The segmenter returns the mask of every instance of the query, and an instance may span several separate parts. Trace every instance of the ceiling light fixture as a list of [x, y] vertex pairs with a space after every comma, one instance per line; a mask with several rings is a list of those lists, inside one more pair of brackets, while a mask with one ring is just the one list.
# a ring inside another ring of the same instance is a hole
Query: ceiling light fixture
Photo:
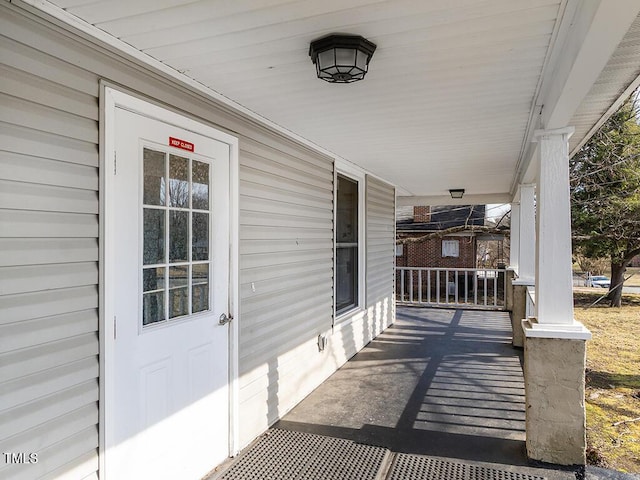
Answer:
[[449, 189], [450, 194], [452, 199], [459, 199], [463, 198], [464, 192], [465, 194], [465, 189]]
[[310, 45], [309, 54], [316, 68], [318, 78], [331, 83], [351, 83], [363, 79], [367, 72], [370, 59], [376, 49], [376, 45], [360, 36], [333, 34], [313, 41]]

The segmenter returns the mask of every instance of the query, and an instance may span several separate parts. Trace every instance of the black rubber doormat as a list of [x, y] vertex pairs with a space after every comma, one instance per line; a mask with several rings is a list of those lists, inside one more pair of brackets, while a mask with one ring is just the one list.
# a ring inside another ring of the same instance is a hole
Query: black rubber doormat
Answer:
[[383, 448], [360, 444], [347, 440], [286, 430], [271, 429], [250, 448], [231, 464], [228, 470], [213, 478], [221, 480], [382, 480], [377, 476], [390, 452]]
[[397, 454], [387, 478], [389, 480], [545, 480], [545, 478], [531, 475], [490, 468], [482, 466], [461, 463], [415, 455]]
[[546, 480], [546, 477], [477, 465], [424, 456], [392, 452], [385, 448], [361, 444], [348, 440], [294, 431], [271, 429], [230, 464], [226, 469], [211, 476], [210, 480]]

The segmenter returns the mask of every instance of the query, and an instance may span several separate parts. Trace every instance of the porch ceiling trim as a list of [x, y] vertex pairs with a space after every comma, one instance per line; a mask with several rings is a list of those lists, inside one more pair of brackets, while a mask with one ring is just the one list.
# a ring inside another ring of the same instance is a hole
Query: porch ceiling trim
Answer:
[[[516, 194], [518, 184], [534, 181], [535, 166], [530, 165], [535, 151], [535, 145], [532, 141], [535, 129], [545, 129], [562, 128], [570, 125], [575, 113], [588, 96], [593, 85], [602, 74], [611, 58], [640, 12], [640, 3], [635, 0], [620, 0], [613, 9], [607, 1], [578, 5], [574, 1], [568, 5], [565, 14], [573, 16], [566, 31], [559, 33], [558, 44], [556, 51], [561, 53], [550, 59], [550, 64], [535, 104], [540, 110], [538, 121], [533, 123], [534, 128], [529, 131], [526, 141], [525, 153], [519, 166], [511, 190], [512, 195]], [[579, 139], [579, 145], [584, 144], [588, 139], [624, 99], [624, 95], [640, 84], [640, 79], [636, 78], [624, 91], [617, 100], [584, 136]]]

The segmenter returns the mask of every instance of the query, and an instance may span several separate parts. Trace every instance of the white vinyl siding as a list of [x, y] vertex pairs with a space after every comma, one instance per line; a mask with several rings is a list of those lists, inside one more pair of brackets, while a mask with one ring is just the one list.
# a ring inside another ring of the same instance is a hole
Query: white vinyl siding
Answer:
[[[385, 327], [393, 322], [394, 308], [393, 294], [395, 273], [395, 187], [367, 175], [366, 206], [366, 212], [367, 298], [367, 308], [376, 310], [374, 323], [384, 323]], [[376, 335], [380, 333], [381, 327], [374, 329]]]
[[274, 148], [251, 140], [240, 141], [240, 319], [240, 376], [241, 442], [246, 443], [266, 428], [300, 400], [324, 379], [326, 374], [316, 375], [300, 365], [313, 363], [313, 356], [320, 358], [318, 350], [309, 340], [331, 327], [332, 318], [333, 206], [333, 166], [331, 161], [300, 148], [298, 152], [285, 153]]
[[[3, 38], [0, 92], [0, 139], [2, 146], [0, 157], [0, 326], [0, 437], [1, 452], [38, 452], [38, 463], [30, 465], [0, 463], [0, 477], [13, 479], [54, 478], [60, 474], [74, 474], [76, 478], [95, 477], [98, 464], [98, 277], [98, 121], [97, 76], [83, 71], [78, 77], [68, 64], [26, 46], [15, 38]], [[11, 36], [5, 25], [12, 20], [3, 15], [3, 33]]]

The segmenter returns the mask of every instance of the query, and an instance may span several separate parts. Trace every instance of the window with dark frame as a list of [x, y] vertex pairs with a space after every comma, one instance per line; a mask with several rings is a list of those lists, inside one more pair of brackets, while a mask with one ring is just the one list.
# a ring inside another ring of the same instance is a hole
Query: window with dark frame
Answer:
[[335, 236], [336, 250], [335, 254], [336, 260], [335, 283], [335, 308], [338, 315], [358, 306], [358, 273], [359, 269], [358, 260], [359, 253], [358, 222], [358, 182], [338, 174], [337, 182], [336, 221]]

